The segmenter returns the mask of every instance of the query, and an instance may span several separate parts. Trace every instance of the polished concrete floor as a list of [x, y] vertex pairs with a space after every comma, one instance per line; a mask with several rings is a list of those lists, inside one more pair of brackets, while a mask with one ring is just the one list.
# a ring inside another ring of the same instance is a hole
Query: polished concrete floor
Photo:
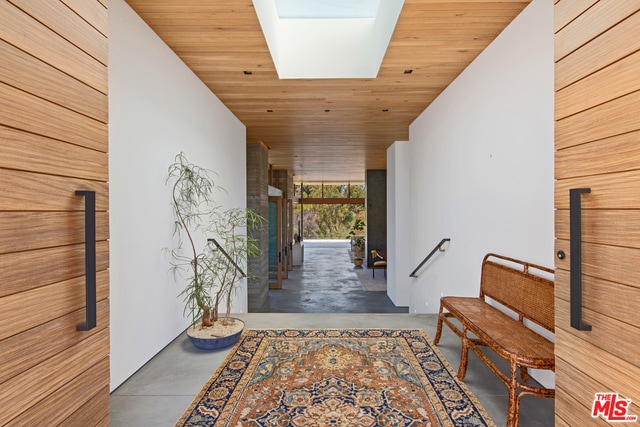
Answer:
[[[259, 311], [267, 313], [408, 313], [408, 307], [396, 307], [385, 292], [367, 292], [363, 289], [350, 258], [348, 241], [307, 241], [304, 245], [304, 259], [303, 266], [294, 268], [288, 274], [288, 278], [282, 281], [282, 289], [270, 289], [268, 299]], [[383, 273], [378, 270], [378, 278]]]
[[[372, 292], [368, 295], [352, 282], [355, 275], [348, 261], [348, 253], [337, 250], [327, 250], [326, 244], [314, 249], [310, 244], [305, 250], [305, 262], [279, 291], [270, 291], [271, 297], [269, 303], [272, 313], [253, 313], [238, 315], [246, 324], [247, 328], [397, 328], [423, 329], [430, 337], [434, 337], [437, 317], [433, 314], [406, 314], [406, 308], [395, 308], [384, 292]], [[111, 394], [111, 426], [118, 427], [172, 426], [224, 359], [230, 349], [212, 352], [195, 349], [183, 333]], [[498, 426], [505, 426], [507, 402], [506, 388], [472, 352], [465, 383], [478, 398]], [[524, 396], [521, 405], [520, 427], [546, 427], [554, 425], [554, 400]], [[446, 328], [438, 347], [455, 370], [460, 362], [460, 340]], [[344, 286], [335, 286], [338, 280]]]

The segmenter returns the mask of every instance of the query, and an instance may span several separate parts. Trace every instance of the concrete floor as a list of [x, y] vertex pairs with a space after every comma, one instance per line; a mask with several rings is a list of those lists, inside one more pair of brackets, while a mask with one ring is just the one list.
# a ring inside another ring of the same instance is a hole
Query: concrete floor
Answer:
[[[305, 250], [305, 263], [283, 285], [283, 290], [270, 291], [269, 307], [273, 313], [253, 313], [238, 315], [246, 324], [247, 328], [400, 328], [423, 329], [430, 338], [435, 334], [437, 316], [433, 314], [408, 314], [406, 308], [395, 308], [384, 292], [364, 292], [359, 285], [348, 259], [348, 252], [327, 250], [326, 245], [316, 248], [309, 245]], [[111, 427], [172, 426], [228, 354], [229, 348], [213, 352], [200, 350], [192, 346], [184, 332], [111, 394]], [[505, 426], [507, 403], [507, 389], [496, 377], [472, 352], [465, 383], [478, 398], [498, 426]], [[520, 427], [546, 427], [554, 425], [554, 400], [525, 396], [521, 402]], [[459, 363], [460, 339], [445, 328], [438, 347], [455, 370]]]
[[[408, 307], [396, 307], [385, 292], [368, 292], [364, 291], [350, 259], [349, 250], [349, 243], [345, 241], [307, 241], [305, 244], [304, 265], [290, 270], [288, 279], [283, 280], [282, 289], [269, 291], [269, 297], [259, 311], [265, 313], [408, 313]], [[378, 271], [378, 276], [382, 275], [382, 271]]]

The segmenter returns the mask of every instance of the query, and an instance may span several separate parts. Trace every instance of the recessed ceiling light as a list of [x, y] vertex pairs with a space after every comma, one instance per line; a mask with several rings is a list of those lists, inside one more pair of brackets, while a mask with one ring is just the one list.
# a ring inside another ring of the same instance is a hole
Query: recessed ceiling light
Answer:
[[244, 75], [252, 75], [252, 71], [248, 71], [247, 70], [243, 71]]

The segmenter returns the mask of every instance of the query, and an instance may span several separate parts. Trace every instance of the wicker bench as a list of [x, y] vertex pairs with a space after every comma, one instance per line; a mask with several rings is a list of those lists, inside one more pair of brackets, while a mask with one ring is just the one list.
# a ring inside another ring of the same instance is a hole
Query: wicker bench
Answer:
[[[434, 344], [438, 343], [441, 336], [443, 321], [461, 338], [462, 344], [461, 360], [457, 376], [461, 380], [465, 377], [468, 363], [468, 349], [471, 348], [478, 356], [500, 379], [508, 387], [509, 397], [506, 426], [513, 427], [518, 425], [520, 398], [525, 395], [532, 395], [546, 397], [555, 397], [555, 390], [527, 383], [529, 379], [527, 368], [555, 370], [554, 349], [553, 343], [523, 324], [523, 317], [552, 332], [554, 331], [554, 282], [532, 274], [531, 269], [553, 274], [551, 269], [494, 254], [487, 254], [483, 260], [479, 298], [446, 296], [441, 298], [437, 328]], [[503, 373], [478, 346], [487, 346], [511, 365], [509, 374]], [[496, 301], [512, 310], [519, 319], [515, 319], [486, 302], [487, 298]], [[451, 318], [456, 318], [459, 322], [461, 329], [455, 325]], [[520, 371], [520, 380], [518, 380], [518, 367]]]

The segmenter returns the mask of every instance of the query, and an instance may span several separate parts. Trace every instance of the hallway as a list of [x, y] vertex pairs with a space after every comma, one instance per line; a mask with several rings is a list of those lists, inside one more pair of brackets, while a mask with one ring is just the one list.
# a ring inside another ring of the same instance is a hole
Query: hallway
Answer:
[[[384, 291], [364, 291], [350, 258], [348, 241], [310, 240], [304, 243], [304, 261], [302, 266], [294, 266], [287, 279], [282, 280], [282, 289], [270, 289], [269, 298], [259, 311], [266, 313], [408, 313], [408, 307], [396, 307]], [[378, 279], [382, 277], [382, 272], [378, 270]], [[366, 274], [371, 275], [370, 270], [363, 270]]]

